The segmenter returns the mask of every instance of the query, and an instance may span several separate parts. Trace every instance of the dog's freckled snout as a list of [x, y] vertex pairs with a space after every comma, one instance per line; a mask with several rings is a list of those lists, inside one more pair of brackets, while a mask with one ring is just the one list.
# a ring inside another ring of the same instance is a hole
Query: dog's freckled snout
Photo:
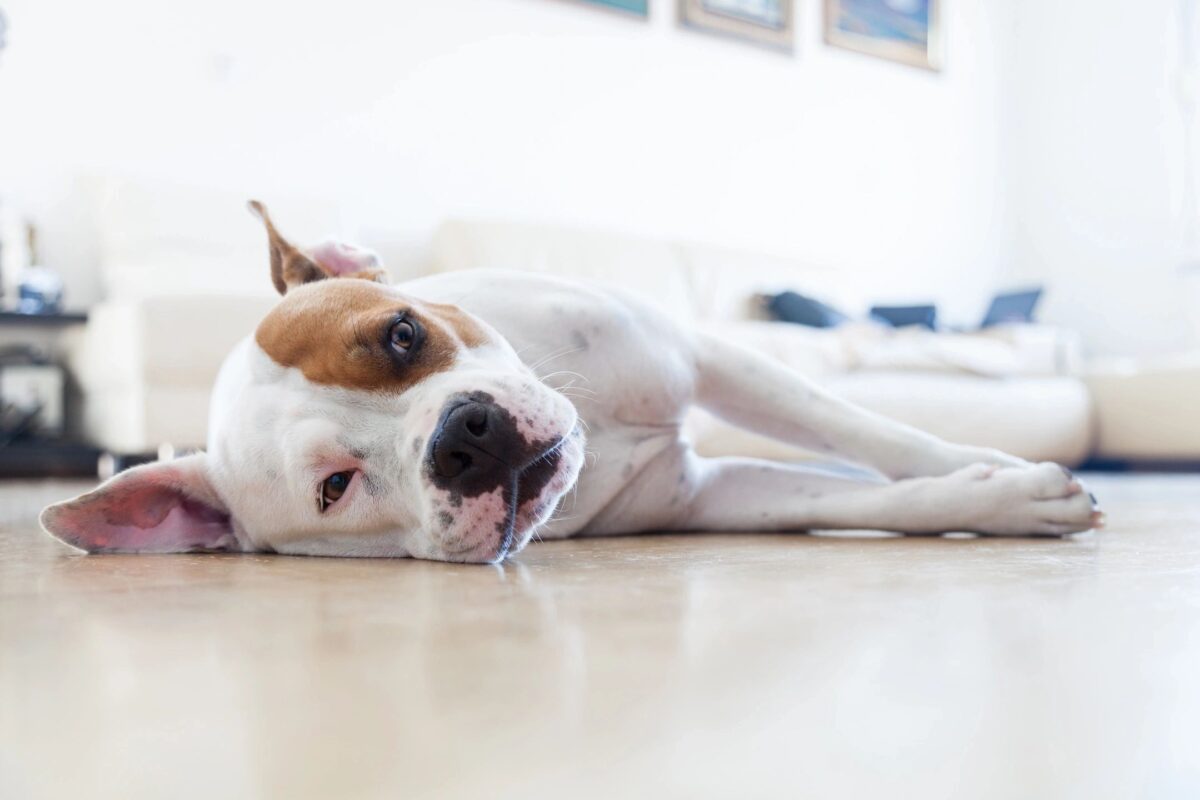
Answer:
[[520, 451], [522, 442], [516, 429], [496, 405], [488, 402], [470, 401], [455, 406], [446, 413], [431, 445], [431, 458], [435, 475], [449, 487], [459, 490], [468, 496], [491, 490], [505, 482], [512, 472], [511, 459]]

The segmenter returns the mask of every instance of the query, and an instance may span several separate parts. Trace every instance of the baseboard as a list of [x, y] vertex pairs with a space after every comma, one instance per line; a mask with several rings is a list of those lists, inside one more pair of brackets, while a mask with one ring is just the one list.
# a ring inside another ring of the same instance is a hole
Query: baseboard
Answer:
[[1112, 472], [1161, 473], [1187, 473], [1200, 472], [1200, 459], [1131, 459], [1091, 458], [1076, 469], [1080, 471]]

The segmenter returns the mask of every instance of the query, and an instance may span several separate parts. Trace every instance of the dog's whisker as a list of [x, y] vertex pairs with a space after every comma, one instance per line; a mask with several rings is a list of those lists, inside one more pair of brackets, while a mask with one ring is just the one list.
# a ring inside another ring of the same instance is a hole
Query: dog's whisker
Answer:
[[554, 360], [582, 351], [581, 347], [571, 347], [569, 346], [558, 351], [554, 351], [528, 367], [536, 374], [537, 370]]
[[572, 400], [580, 401], [597, 402], [598, 398], [594, 396], [582, 395], [564, 392], [559, 392], [562, 394]]
[[556, 514], [546, 524], [572, 521], [581, 518], [582, 515], [575, 514], [567, 515], [560, 515]]
[[571, 392], [586, 395], [595, 396], [598, 394], [595, 390], [580, 386], [575, 386], [573, 382], [560, 387], [550, 387], [561, 393]]
[[580, 373], [568, 370], [559, 370], [540, 377], [540, 379], [545, 382], [554, 377], [562, 375], [570, 376], [575, 379], [581, 380], [586, 383], [590, 383], [590, 380]]

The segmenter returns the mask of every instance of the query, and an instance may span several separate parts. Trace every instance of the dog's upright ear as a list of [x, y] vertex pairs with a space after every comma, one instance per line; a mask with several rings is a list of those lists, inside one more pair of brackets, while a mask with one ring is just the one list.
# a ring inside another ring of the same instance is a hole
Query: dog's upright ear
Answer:
[[303, 284], [328, 278], [354, 278], [382, 282], [387, 282], [387, 275], [374, 251], [330, 240], [303, 251], [289, 242], [276, 230], [264, 204], [252, 199], [247, 206], [264, 224], [268, 233], [272, 282], [281, 295], [289, 290]]
[[39, 517], [43, 528], [54, 537], [68, 544], [91, 553], [165, 553], [242, 550], [233, 530], [229, 510], [216, 494], [208, 477], [206, 455], [197, 454], [170, 461], [140, 466], [119, 474], [91, 492], [46, 508]]

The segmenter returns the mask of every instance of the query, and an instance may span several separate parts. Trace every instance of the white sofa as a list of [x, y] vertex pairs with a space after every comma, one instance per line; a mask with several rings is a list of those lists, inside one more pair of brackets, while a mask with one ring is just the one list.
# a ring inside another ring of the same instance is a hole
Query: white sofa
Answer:
[[1200, 352], [1188, 352], [1141, 359], [1111, 357], [1090, 361], [1084, 378], [1097, 412], [1097, 420], [1094, 453], [1098, 458], [1117, 462], [1193, 464], [1200, 458], [1200, 413], [1197, 401], [1200, 396]]
[[[499, 221], [449, 220], [438, 227], [426, 249], [391, 266], [393, 277], [483, 267], [518, 268], [613, 282], [647, 295], [681, 322], [723, 326], [729, 335], [797, 367], [836, 393], [875, 410], [956, 441], [998, 447], [1031, 459], [1077, 464], [1089, 454], [1093, 438], [1092, 406], [1086, 386], [1073, 375], [1078, 363], [1078, 343], [1060, 331], [1034, 326], [961, 336], [886, 332], [862, 326], [822, 331], [762, 320], [753, 295], [792, 288], [854, 307], [861, 303], [853, 282], [838, 272], [786, 259], [679, 242], [656, 241], [607, 233]], [[84, 423], [88, 437], [117, 453], [154, 452], [160, 445], [197, 446], [204, 444], [208, 395], [224, 352], [249, 332], [276, 299], [269, 283], [264, 236], [246, 220], [241, 204], [227, 197], [121, 187], [103, 194], [101, 229], [120, 231], [120, 237], [104, 243], [101, 261], [110, 298], [93, 310], [91, 321], [71, 347], [71, 364], [85, 394]], [[806, 454], [731, 428], [701, 413], [688, 421], [696, 445], [703, 453], [802, 458]], [[325, 232], [311, 222], [320, 217], [319, 204], [273, 204], [273, 211], [289, 231]], [[237, 237], [214, 244], [213, 225], [235, 226]]]

